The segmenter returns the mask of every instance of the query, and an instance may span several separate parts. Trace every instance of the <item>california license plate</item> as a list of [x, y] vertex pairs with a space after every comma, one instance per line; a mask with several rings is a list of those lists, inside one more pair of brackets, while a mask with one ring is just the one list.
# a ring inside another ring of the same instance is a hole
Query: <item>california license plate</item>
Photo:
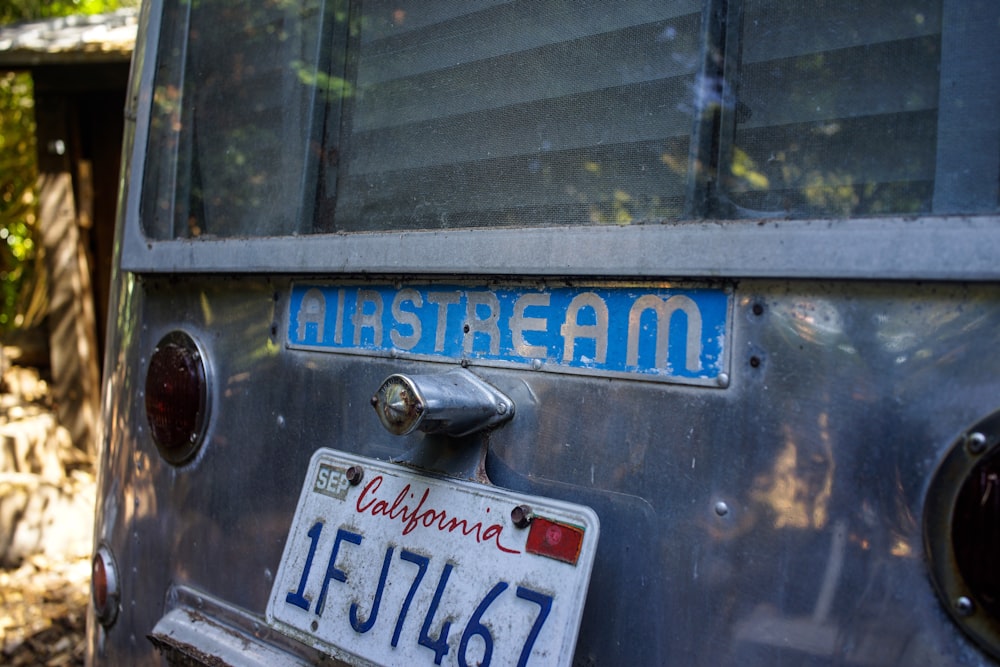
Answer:
[[274, 628], [316, 648], [356, 664], [403, 665], [571, 665], [598, 539], [599, 521], [588, 507], [508, 491], [487, 485], [422, 474], [405, 467], [321, 448], [311, 461], [267, 607], [267, 622]]

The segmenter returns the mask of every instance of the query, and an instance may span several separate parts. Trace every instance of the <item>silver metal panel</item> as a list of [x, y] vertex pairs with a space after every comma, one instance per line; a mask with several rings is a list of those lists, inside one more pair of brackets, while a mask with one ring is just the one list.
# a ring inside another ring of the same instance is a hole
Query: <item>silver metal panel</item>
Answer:
[[[489, 368], [473, 369], [517, 403], [515, 418], [489, 435], [485, 470], [494, 484], [514, 490], [586, 504], [598, 512], [603, 530], [574, 664], [712, 665], [837, 664], [923, 665], [988, 664], [990, 660], [947, 618], [925, 570], [920, 524], [925, 486], [958, 434], [997, 407], [1000, 383], [995, 351], [1000, 343], [1000, 287], [995, 285], [747, 280], [736, 285], [730, 386], [710, 389]], [[290, 278], [146, 277], [128, 284], [119, 325], [135, 337], [111, 362], [113, 391], [105, 416], [115, 428], [102, 476], [101, 538], [115, 551], [122, 569], [123, 614], [104, 638], [102, 656], [111, 664], [154, 664], [157, 659], [144, 637], [165, 613], [164, 600], [173, 584], [204, 592], [259, 617], [264, 612], [305, 469], [317, 446], [331, 447], [370, 457], [414, 459], [431, 449], [444, 458], [481, 441], [414, 434], [398, 437], [384, 431], [368, 401], [372, 393], [390, 373], [437, 373], [450, 364], [325, 354], [284, 348]], [[160, 458], [147, 432], [139, 387], [148, 355], [163, 334], [178, 327], [195, 336], [210, 361], [212, 413], [205, 446], [192, 463], [175, 468]]]
[[[1000, 112], [1000, 70], [988, 66], [976, 77], [963, 77], [964, 63], [995, 61], [1000, 54], [1000, 44], [996, 39], [996, 27], [1000, 22], [1000, 5], [986, 1], [946, 0], [943, 5], [943, 19], [938, 141], [933, 208], [937, 214], [973, 210], [989, 210], [997, 204], [997, 184], [1000, 177], [1000, 139], [994, 120]], [[967, 109], [974, 105], [982, 115], [971, 116]]]
[[324, 235], [255, 239], [153, 241], [143, 238], [136, 224], [126, 230], [122, 268], [143, 273], [193, 272], [232, 273], [286, 272], [393, 273], [566, 276], [590, 276], [687, 278], [730, 277], [949, 280], [1000, 280], [1000, 266], [995, 259], [995, 249], [1000, 247], [1000, 225], [994, 216], [896, 218], [836, 220], [747, 220], [624, 227], [613, 226], [558, 228], [465, 230]]
[[[994, 665], [951, 621], [934, 594], [922, 552], [921, 519], [930, 478], [960, 433], [999, 407], [1000, 228], [995, 217], [800, 221], [760, 220], [633, 227], [385, 233], [251, 240], [150, 242], [138, 232], [139, 196], [147, 127], [129, 124], [125, 151], [135, 155], [123, 176], [123, 216], [131, 222], [117, 237], [124, 269], [115, 280], [106, 357], [100, 490], [95, 537], [113, 550], [121, 569], [122, 609], [115, 624], [105, 631], [91, 617], [87, 652], [92, 663], [160, 665], [147, 636], [173, 608], [171, 590], [201, 591], [252, 618], [262, 618], [306, 466], [316, 447], [328, 446], [374, 458], [403, 458], [446, 471], [484, 441], [421, 435], [392, 436], [381, 427], [368, 399], [387, 375], [444, 372], [449, 364], [325, 354], [284, 348], [291, 274], [308, 281], [381, 273], [387, 279], [452, 275], [625, 277], [639, 279], [733, 278], [735, 301], [729, 387], [708, 389], [595, 377], [568, 377], [522, 369], [474, 368], [516, 403], [516, 417], [489, 435], [485, 471], [497, 486], [591, 505], [599, 515], [603, 532], [574, 663], [581, 665]], [[160, 458], [147, 432], [142, 396], [148, 356], [162, 335], [179, 327], [198, 339], [210, 361], [212, 414], [203, 450], [189, 463], [176, 468]], [[139, 42], [142, 83], [128, 119], [148, 119], [159, 12], [155, 1], [143, 9], [150, 39]]]

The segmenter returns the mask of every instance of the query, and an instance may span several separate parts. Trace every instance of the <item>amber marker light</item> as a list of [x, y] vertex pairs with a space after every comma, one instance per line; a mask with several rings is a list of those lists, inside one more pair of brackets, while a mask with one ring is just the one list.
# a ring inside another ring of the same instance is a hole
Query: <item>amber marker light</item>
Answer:
[[147, 372], [145, 388], [145, 409], [152, 437], [162, 457], [173, 464], [180, 464], [189, 460], [195, 453], [202, 440], [207, 419], [207, 395], [205, 366], [200, 352], [190, 336], [180, 331], [173, 331], [162, 338], [151, 355]]
[[104, 627], [110, 627], [116, 619], [118, 612], [120, 596], [118, 573], [114, 558], [107, 546], [101, 545], [95, 554], [92, 563], [91, 597], [97, 619]]

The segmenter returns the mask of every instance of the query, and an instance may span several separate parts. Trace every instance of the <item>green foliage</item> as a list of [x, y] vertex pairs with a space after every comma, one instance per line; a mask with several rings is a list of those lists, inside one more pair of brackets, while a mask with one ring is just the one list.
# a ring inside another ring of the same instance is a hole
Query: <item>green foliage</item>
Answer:
[[78, 14], [97, 14], [114, 11], [122, 8], [138, 6], [138, 0], [3, 0], [0, 4], [0, 24], [29, 20], [50, 18]]
[[31, 323], [38, 311], [38, 300], [35, 296], [37, 256], [35, 240], [36, 215], [36, 196], [35, 127], [31, 79], [28, 74], [7, 72], [0, 74], [0, 332], [8, 331], [12, 328]]
[[[41, 269], [41, 258], [37, 244], [37, 174], [32, 80], [28, 73], [0, 72], [0, 335], [12, 329], [36, 325], [45, 312], [44, 273]], [[0, 0], [0, 25], [13, 22], [51, 18], [75, 14], [98, 14], [138, 5], [138, 0]]]

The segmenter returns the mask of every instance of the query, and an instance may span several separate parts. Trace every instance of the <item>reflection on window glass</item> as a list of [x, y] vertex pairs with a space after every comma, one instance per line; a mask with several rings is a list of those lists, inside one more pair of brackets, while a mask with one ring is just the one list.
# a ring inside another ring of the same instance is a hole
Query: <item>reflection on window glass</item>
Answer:
[[956, 0], [756, 0], [712, 2], [706, 14], [706, 0], [241, 0], [167, 0], [155, 84], [143, 207], [144, 229], [155, 238], [280, 235], [317, 232], [521, 226], [670, 223], [696, 218], [864, 216], [997, 211], [1000, 181], [1000, 95], [993, 72], [1000, 71], [998, 25]]
[[679, 217], [683, 205], [692, 119], [691, 92], [699, 57], [700, 3], [647, 0], [609, 3], [605, 0], [531, 2], [398, 0], [363, 3], [354, 100], [344, 146], [343, 180], [334, 220], [320, 220], [336, 229], [419, 228], [641, 222]]
[[865, 215], [889, 213], [916, 213], [930, 210], [934, 180], [941, 34], [941, 0], [889, 0], [858, 2], [831, 0], [792, 3], [774, 0], [748, 0], [744, 5], [741, 63], [736, 87], [742, 108], [735, 118], [736, 129], [724, 183], [738, 214], [740, 209], [780, 215]]
[[147, 232], [158, 237], [184, 237], [298, 233], [312, 216], [311, 202], [315, 196], [323, 103], [335, 85], [317, 75], [316, 64], [324, 55], [325, 36], [322, 29], [333, 12], [322, 0], [181, 0], [167, 6], [155, 83], [149, 149], [152, 170], [147, 176], [143, 216]]

